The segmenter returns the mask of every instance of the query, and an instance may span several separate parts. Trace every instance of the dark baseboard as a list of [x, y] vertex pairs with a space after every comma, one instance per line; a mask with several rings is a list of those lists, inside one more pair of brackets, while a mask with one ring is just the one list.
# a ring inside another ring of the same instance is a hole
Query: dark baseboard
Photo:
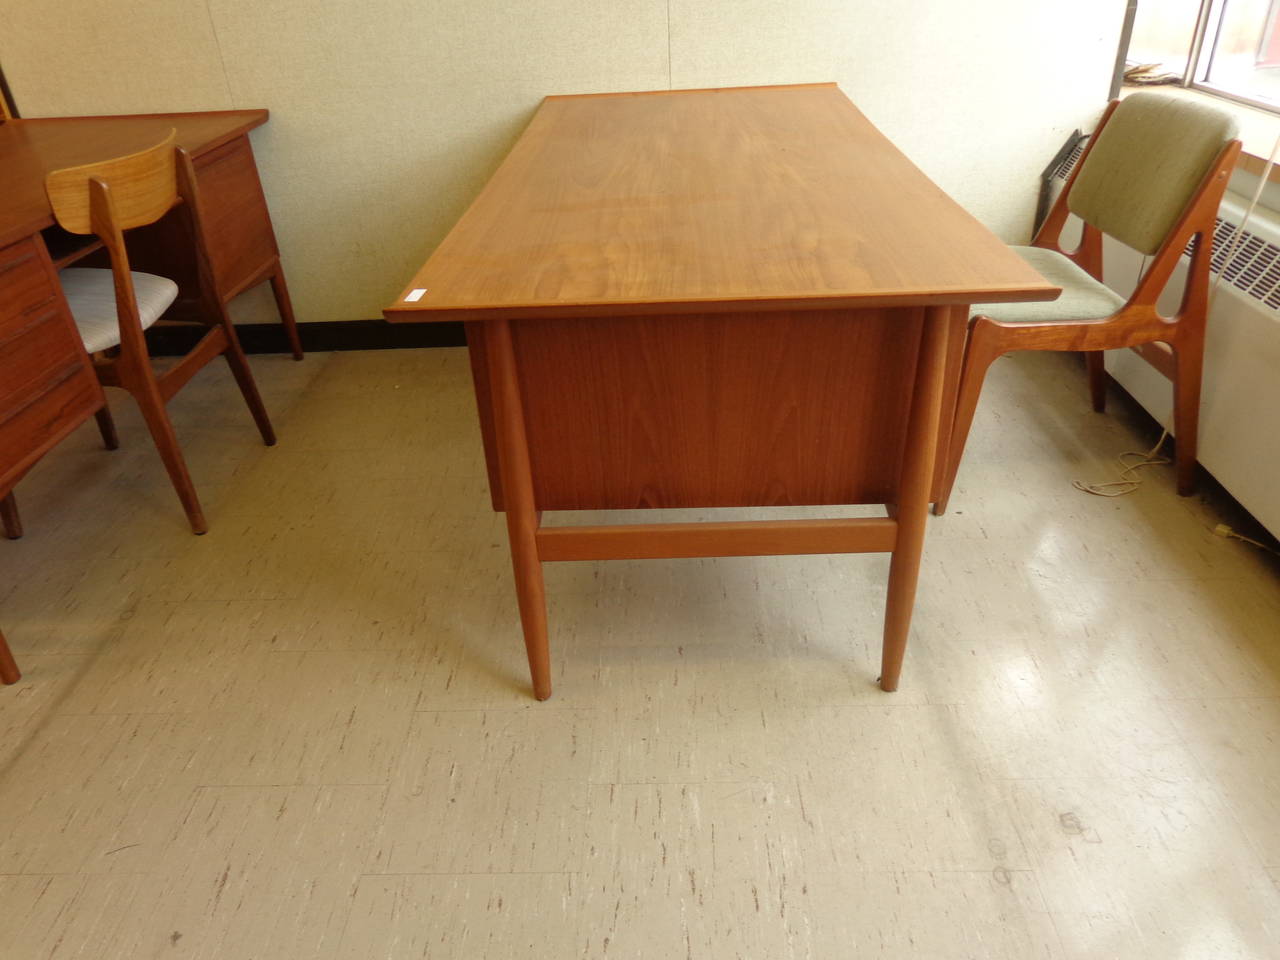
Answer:
[[[304, 352], [319, 352], [465, 346], [464, 326], [459, 322], [409, 323], [392, 324], [381, 319], [299, 323], [299, 330]], [[147, 334], [148, 348], [153, 356], [183, 355], [192, 348], [205, 330], [194, 324], [153, 327]], [[277, 323], [236, 325], [236, 332], [247, 354], [290, 353], [282, 324]]]

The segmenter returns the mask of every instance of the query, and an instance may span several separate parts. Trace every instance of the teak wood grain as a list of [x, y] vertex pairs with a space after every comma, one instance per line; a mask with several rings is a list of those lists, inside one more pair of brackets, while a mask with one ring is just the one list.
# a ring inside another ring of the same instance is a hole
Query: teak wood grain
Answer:
[[[160, 143], [128, 155], [52, 171], [45, 178], [46, 193], [58, 224], [64, 230], [77, 234], [101, 234], [112, 226], [121, 231], [152, 223], [169, 211], [177, 200], [176, 167], [172, 158], [176, 131], [171, 128]], [[91, 199], [95, 196], [89, 185], [95, 177], [110, 183], [111, 202], [115, 213], [114, 223], [109, 225], [101, 220], [101, 213]]]
[[[0, 250], [0, 497], [8, 497], [13, 487], [44, 454], [98, 410], [104, 409], [106, 401], [70, 314], [46, 250], [36, 238], [28, 238]], [[8, 509], [16, 519], [11, 501]]]
[[894, 492], [911, 394], [902, 387], [911, 380], [919, 344], [922, 309], [880, 309], [527, 321], [513, 325], [538, 510], [786, 506], [888, 502]]
[[[666, 313], [987, 302], [1052, 298], [1058, 292], [937, 187], [876, 129], [834, 84], [547, 98], [496, 174], [386, 314], [393, 321], [619, 315], [662, 311]], [[415, 289], [427, 290], [415, 303], [403, 299]]]
[[894, 550], [898, 525], [889, 518], [845, 518], [826, 520], [714, 522], [600, 526], [567, 526], [540, 528], [536, 534], [539, 557], [545, 562], [582, 560], [681, 558], [729, 556], [765, 556], [822, 553], [884, 552]]
[[245, 110], [128, 116], [19, 119], [0, 124], [0, 168], [6, 187], [0, 194], [0, 244], [54, 225], [54, 220], [43, 182], [49, 172], [139, 152], [155, 144], [171, 129], [176, 130], [176, 141], [198, 161], [203, 155], [267, 122], [267, 110]]
[[[950, 432], [967, 306], [974, 301], [1052, 299], [1058, 292], [932, 184], [863, 117], [834, 85], [548, 98], [490, 183], [386, 315], [393, 320], [465, 319], [494, 508], [506, 513], [517, 594], [535, 697], [551, 695], [543, 561], [890, 551], [881, 681], [884, 690], [896, 689], [908, 637], [931, 491], [947, 460], [940, 429]], [[884, 503], [886, 518], [542, 527], [543, 510], [780, 506]]]

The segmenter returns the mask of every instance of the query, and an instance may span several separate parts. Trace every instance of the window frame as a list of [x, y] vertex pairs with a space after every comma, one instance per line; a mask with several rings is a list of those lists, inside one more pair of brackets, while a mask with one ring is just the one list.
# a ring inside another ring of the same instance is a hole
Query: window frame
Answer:
[[[1184, 88], [1248, 106], [1280, 116], [1280, 102], [1252, 96], [1210, 82], [1207, 77], [1211, 67], [1217, 35], [1228, 0], [1201, 0], [1200, 6], [1188, 51], [1187, 64], [1179, 85]], [[1132, 40], [1131, 34], [1125, 38], [1125, 59], [1127, 59]], [[1272, 0], [1271, 9], [1275, 11], [1277, 0]]]

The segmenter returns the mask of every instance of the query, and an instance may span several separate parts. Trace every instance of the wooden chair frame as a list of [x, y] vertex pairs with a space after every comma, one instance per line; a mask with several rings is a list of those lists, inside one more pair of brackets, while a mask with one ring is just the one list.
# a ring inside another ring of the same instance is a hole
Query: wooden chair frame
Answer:
[[[202, 208], [194, 168], [187, 150], [174, 144], [173, 132], [158, 146], [121, 159], [50, 173], [45, 184], [58, 222], [73, 233], [95, 233], [106, 248], [113, 275], [120, 335], [119, 347], [93, 360], [101, 384], [125, 389], [136, 399], [195, 534], [207, 532], [207, 524], [165, 405], [203, 367], [219, 356], [225, 356], [265, 444], [275, 444], [273, 429], [227, 311], [216, 291], [211, 263], [201, 241]], [[180, 206], [187, 219], [187, 232], [197, 267], [200, 314], [210, 328], [194, 348], [175, 365], [158, 376], [152, 368], [137, 306], [123, 231], [153, 223]], [[158, 152], [173, 156], [174, 182], [138, 186], [142, 178], [154, 173]], [[99, 424], [108, 447], [114, 446], [114, 429], [100, 418]], [[112, 183], [121, 184], [120, 192], [128, 194], [128, 205], [118, 203]], [[86, 178], [88, 206], [85, 212], [82, 208]]]
[[[943, 489], [933, 511], [940, 516], [946, 509], [988, 366], [1003, 353], [1024, 350], [1082, 351], [1085, 355], [1093, 409], [1105, 410], [1104, 350], [1131, 348], [1174, 383], [1175, 468], [1179, 495], [1194, 492], [1201, 380], [1208, 301], [1209, 270], [1216, 213], [1242, 147], [1239, 140], [1231, 140], [1222, 148], [1126, 303], [1108, 318], [1078, 321], [1004, 322], [979, 314], [970, 320]], [[1071, 251], [1061, 247], [1061, 236], [1070, 212], [1066, 203], [1079, 173], [1119, 102], [1113, 100], [1031, 246], [1061, 253], [1100, 282], [1102, 278], [1102, 231], [1086, 222], [1078, 246]], [[1180, 307], [1171, 318], [1161, 315], [1156, 305], [1183, 252], [1194, 239], [1190, 267]]]

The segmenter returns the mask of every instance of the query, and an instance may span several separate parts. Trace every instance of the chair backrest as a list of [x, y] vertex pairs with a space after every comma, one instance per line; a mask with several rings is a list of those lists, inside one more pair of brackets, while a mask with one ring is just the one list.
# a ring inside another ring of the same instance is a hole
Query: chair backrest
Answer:
[[125, 230], [155, 222], [174, 206], [178, 195], [176, 174], [175, 131], [171, 129], [165, 139], [155, 146], [130, 155], [53, 171], [46, 176], [45, 187], [56, 220], [63, 229], [76, 234], [104, 234], [110, 227], [102, 218], [105, 214], [93, 200], [93, 180], [106, 186], [105, 194], [109, 196], [116, 229]]
[[1093, 143], [1066, 198], [1068, 209], [1087, 223], [1144, 254], [1153, 255], [1166, 239], [1225, 145], [1237, 135], [1233, 119], [1220, 110], [1168, 95], [1141, 91], [1120, 101]]

